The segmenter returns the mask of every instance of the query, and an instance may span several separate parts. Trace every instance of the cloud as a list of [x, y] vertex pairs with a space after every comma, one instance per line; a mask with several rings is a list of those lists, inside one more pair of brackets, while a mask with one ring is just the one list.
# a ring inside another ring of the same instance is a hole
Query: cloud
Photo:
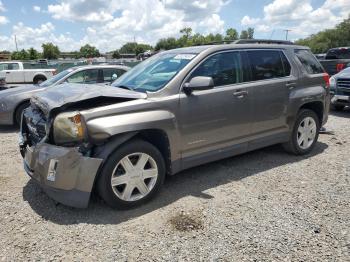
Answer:
[[33, 10], [36, 12], [40, 12], [41, 11], [41, 7], [39, 6], [33, 6]]
[[9, 21], [7, 18], [8, 17], [3, 16], [0, 16], [0, 25], [4, 25], [10, 22]]
[[246, 16], [243, 17], [241, 21], [241, 25], [244, 26], [248, 26], [257, 24], [260, 20], [259, 18], [252, 18], [246, 15]]
[[319, 8], [313, 8], [311, 0], [275, 0], [264, 6], [264, 16], [262, 17], [252, 18], [248, 16], [243, 17], [241, 23], [242, 25], [251, 23], [253, 25], [259, 23], [256, 27], [256, 31], [265, 33], [274, 31], [275, 30], [281, 30], [288, 29], [292, 30], [291, 33], [294, 37], [304, 37], [322, 30], [333, 27], [349, 16], [348, 11], [350, 8], [350, 0], [326, 0]]
[[6, 10], [6, 9], [3, 3], [2, 2], [1, 0], [0, 2], [0, 12], [5, 12]]
[[203, 0], [199, 1], [175, 0], [146, 0], [142, 1], [134, 0], [127, 1], [117, 0], [61, 0], [57, 4], [49, 5], [48, 11], [54, 19], [58, 19], [76, 22], [83, 22], [88, 23], [83, 39], [79, 42], [86, 43], [91, 43], [98, 47], [101, 51], [107, 51], [117, 49], [126, 42], [133, 41], [135, 36], [137, 42], [155, 44], [158, 39], [173, 36], [178, 36], [181, 29], [185, 27], [191, 27], [194, 32], [211, 33], [224, 32], [224, 23], [219, 14], [220, 10], [229, 2], [222, 0]]
[[59, 46], [62, 51], [69, 51], [78, 49], [80, 46], [80, 42], [75, 40], [68, 34], [55, 34], [55, 28], [52, 23], [48, 22], [43, 24], [36, 28], [26, 26], [22, 23], [18, 23], [12, 27], [12, 34], [9, 36], [0, 36], [0, 50], [15, 50], [14, 41], [15, 35], [17, 40], [19, 50], [20, 49], [27, 49], [31, 47], [41, 50], [41, 43], [52, 42]]

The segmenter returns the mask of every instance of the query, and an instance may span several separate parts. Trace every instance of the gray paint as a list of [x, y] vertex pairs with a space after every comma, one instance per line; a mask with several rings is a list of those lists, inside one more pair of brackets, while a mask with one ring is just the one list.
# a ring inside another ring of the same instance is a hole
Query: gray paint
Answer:
[[[309, 103], [321, 103], [323, 110], [323, 125], [327, 120], [329, 104], [329, 91], [325, 86], [322, 74], [310, 76], [304, 72], [294, 55], [294, 49], [303, 47], [287, 45], [267, 45], [257, 44], [241, 45], [232, 45], [206, 46], [170, 50], [169, 53], [199, 53], [196, 57], [190, 62], [162, 89], [156, 92], [136, 95], [133, 91], [122, 90], [118, 88], [110, 89], [106, 93], [97, 95], [99, 97], [125, 98], [129, 101], [94, 107], [80, 111], [86, 123], [90, 142], [97, 145], [98, 153], [95, 157], [102, 156], [104, 160], [112, 150], [111, 145], [116, 142], [116, 147], [127, 140], [135, 136], [139, 132], [150, 129], [162, 130], [167, 136], [169, 141], [171, 169], [173, 174], [187, 168], [222, 158], [242, 153], [269, 145], [288, 141], [298, 110]], [[291, 75], [287, 77], [222, 86], [207, 90], [193, 91], [191, 95], [186, 95], [183, 91], [183, 87], [189, 75], [201, 62], [214, 53], [248, 49], [275, 49], [282, 50], [286, 55], [292, 66]], [[78, 105], [79, 101], [74, 102], [76, 98], [69, 99], [70, 93], [60, 94], [47, 92], [43, 95], [38, 95], [36, 101], [47, 105], [48, 110], [67, 110], [64, 102]], [[85, 95], [90, 98], [94, 92]]]

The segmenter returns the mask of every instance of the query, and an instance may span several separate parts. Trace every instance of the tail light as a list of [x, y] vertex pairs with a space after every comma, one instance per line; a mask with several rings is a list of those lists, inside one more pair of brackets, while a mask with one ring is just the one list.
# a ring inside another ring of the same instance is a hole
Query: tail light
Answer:
[[341, 71], [345, 68], [345, 64], [341, 63], [340, 63], [336, 65], [336, 69], [338, 73], [339, 72]]
[[323, 76], [323, 78], [325, 82], [327, 88], [331, 87], [330, 86], [330, 77], [328, 73], [324, 73]]

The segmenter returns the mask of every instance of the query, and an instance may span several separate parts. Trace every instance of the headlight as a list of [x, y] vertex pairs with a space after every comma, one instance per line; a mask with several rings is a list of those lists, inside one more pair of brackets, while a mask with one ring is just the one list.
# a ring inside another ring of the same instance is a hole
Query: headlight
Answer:
[[336, 79], [333, 77], [331, 77], [329, 81], [330, 85], [330, 87], [331, 89], [335, 89], [336, 85]]
[[69, 144], [83, 142], [86, 135], [86, 130], [83, 118], [79, 112], [68, 112], [57, 115], [54, 121], [53, 131], [54, 139], [55, 143], [59, 145], [62, 144]]

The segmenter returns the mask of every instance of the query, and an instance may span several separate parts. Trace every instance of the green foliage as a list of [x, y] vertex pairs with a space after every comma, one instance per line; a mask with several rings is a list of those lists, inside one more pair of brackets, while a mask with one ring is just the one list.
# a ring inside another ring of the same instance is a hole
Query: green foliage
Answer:
[[[231, 28], [227, 29], [226, 33], [225, 35], [219, 34], [212, 34], [204, 35], [197, 33], [193, 35], [193, 32], [191, 28], [185, 28], [180, 30], [181, 36], [177, 39], [173, 37], [165, 38], [159, 40], [155, 47], [155, 50], [167, 50], [176, 48], [185, 47], [196, 45], [201, 45], [208, 44], [216, 42], [229, 41], [233, 41], [238, 39], [238, 33], [236, 29]], [[252, 39], [254, 36], [254, 29], [249, 27], [247, 31], [242, 31], [241, 35], [246, 39]]]
[[85, 45], [81, 47], [79, 53], [80, 51], [80, 56], [85, 58], [89, 58], [98, 57], [100, 56], [100, 54], [99, 50], [95, 47], [88, 44]]
[[122, 54], [135, 54], [137, 55], [144, 52], [148, 50], [152, 50], [153, 49], [152, 46], [145, 44], [139, 44], [134, 42], [130, 42], [125, 44], [119, 49], [119, 53]]
[[121, 56], [118, 50], [114, 50], [116, 51], [113, 51], [112, 56], [114, 59], [118, 59], [122, 57]]
[[350, 15], [349, 18], [345, 20], [339, 24], [333, 29], [328, 29], [315, 34], [303, 39], [296, 41], [296, 44], [302, 45], [310, 47], [313, 53], [324, 53], [331, 48], [345, 46], [350, 46]]
[[42, 43], [43, 53], [43, 58], [48, 59], [56, 59], [58, 58], [60, 53], [59, 48], [51, 43], [44, 43], [43, 45]]
[[40, 55], [37, 50], [36, 50], [32, 47], [28, 49], [28, 55], [30, 60], [35, 60], [39, 58], [40, 56]]

